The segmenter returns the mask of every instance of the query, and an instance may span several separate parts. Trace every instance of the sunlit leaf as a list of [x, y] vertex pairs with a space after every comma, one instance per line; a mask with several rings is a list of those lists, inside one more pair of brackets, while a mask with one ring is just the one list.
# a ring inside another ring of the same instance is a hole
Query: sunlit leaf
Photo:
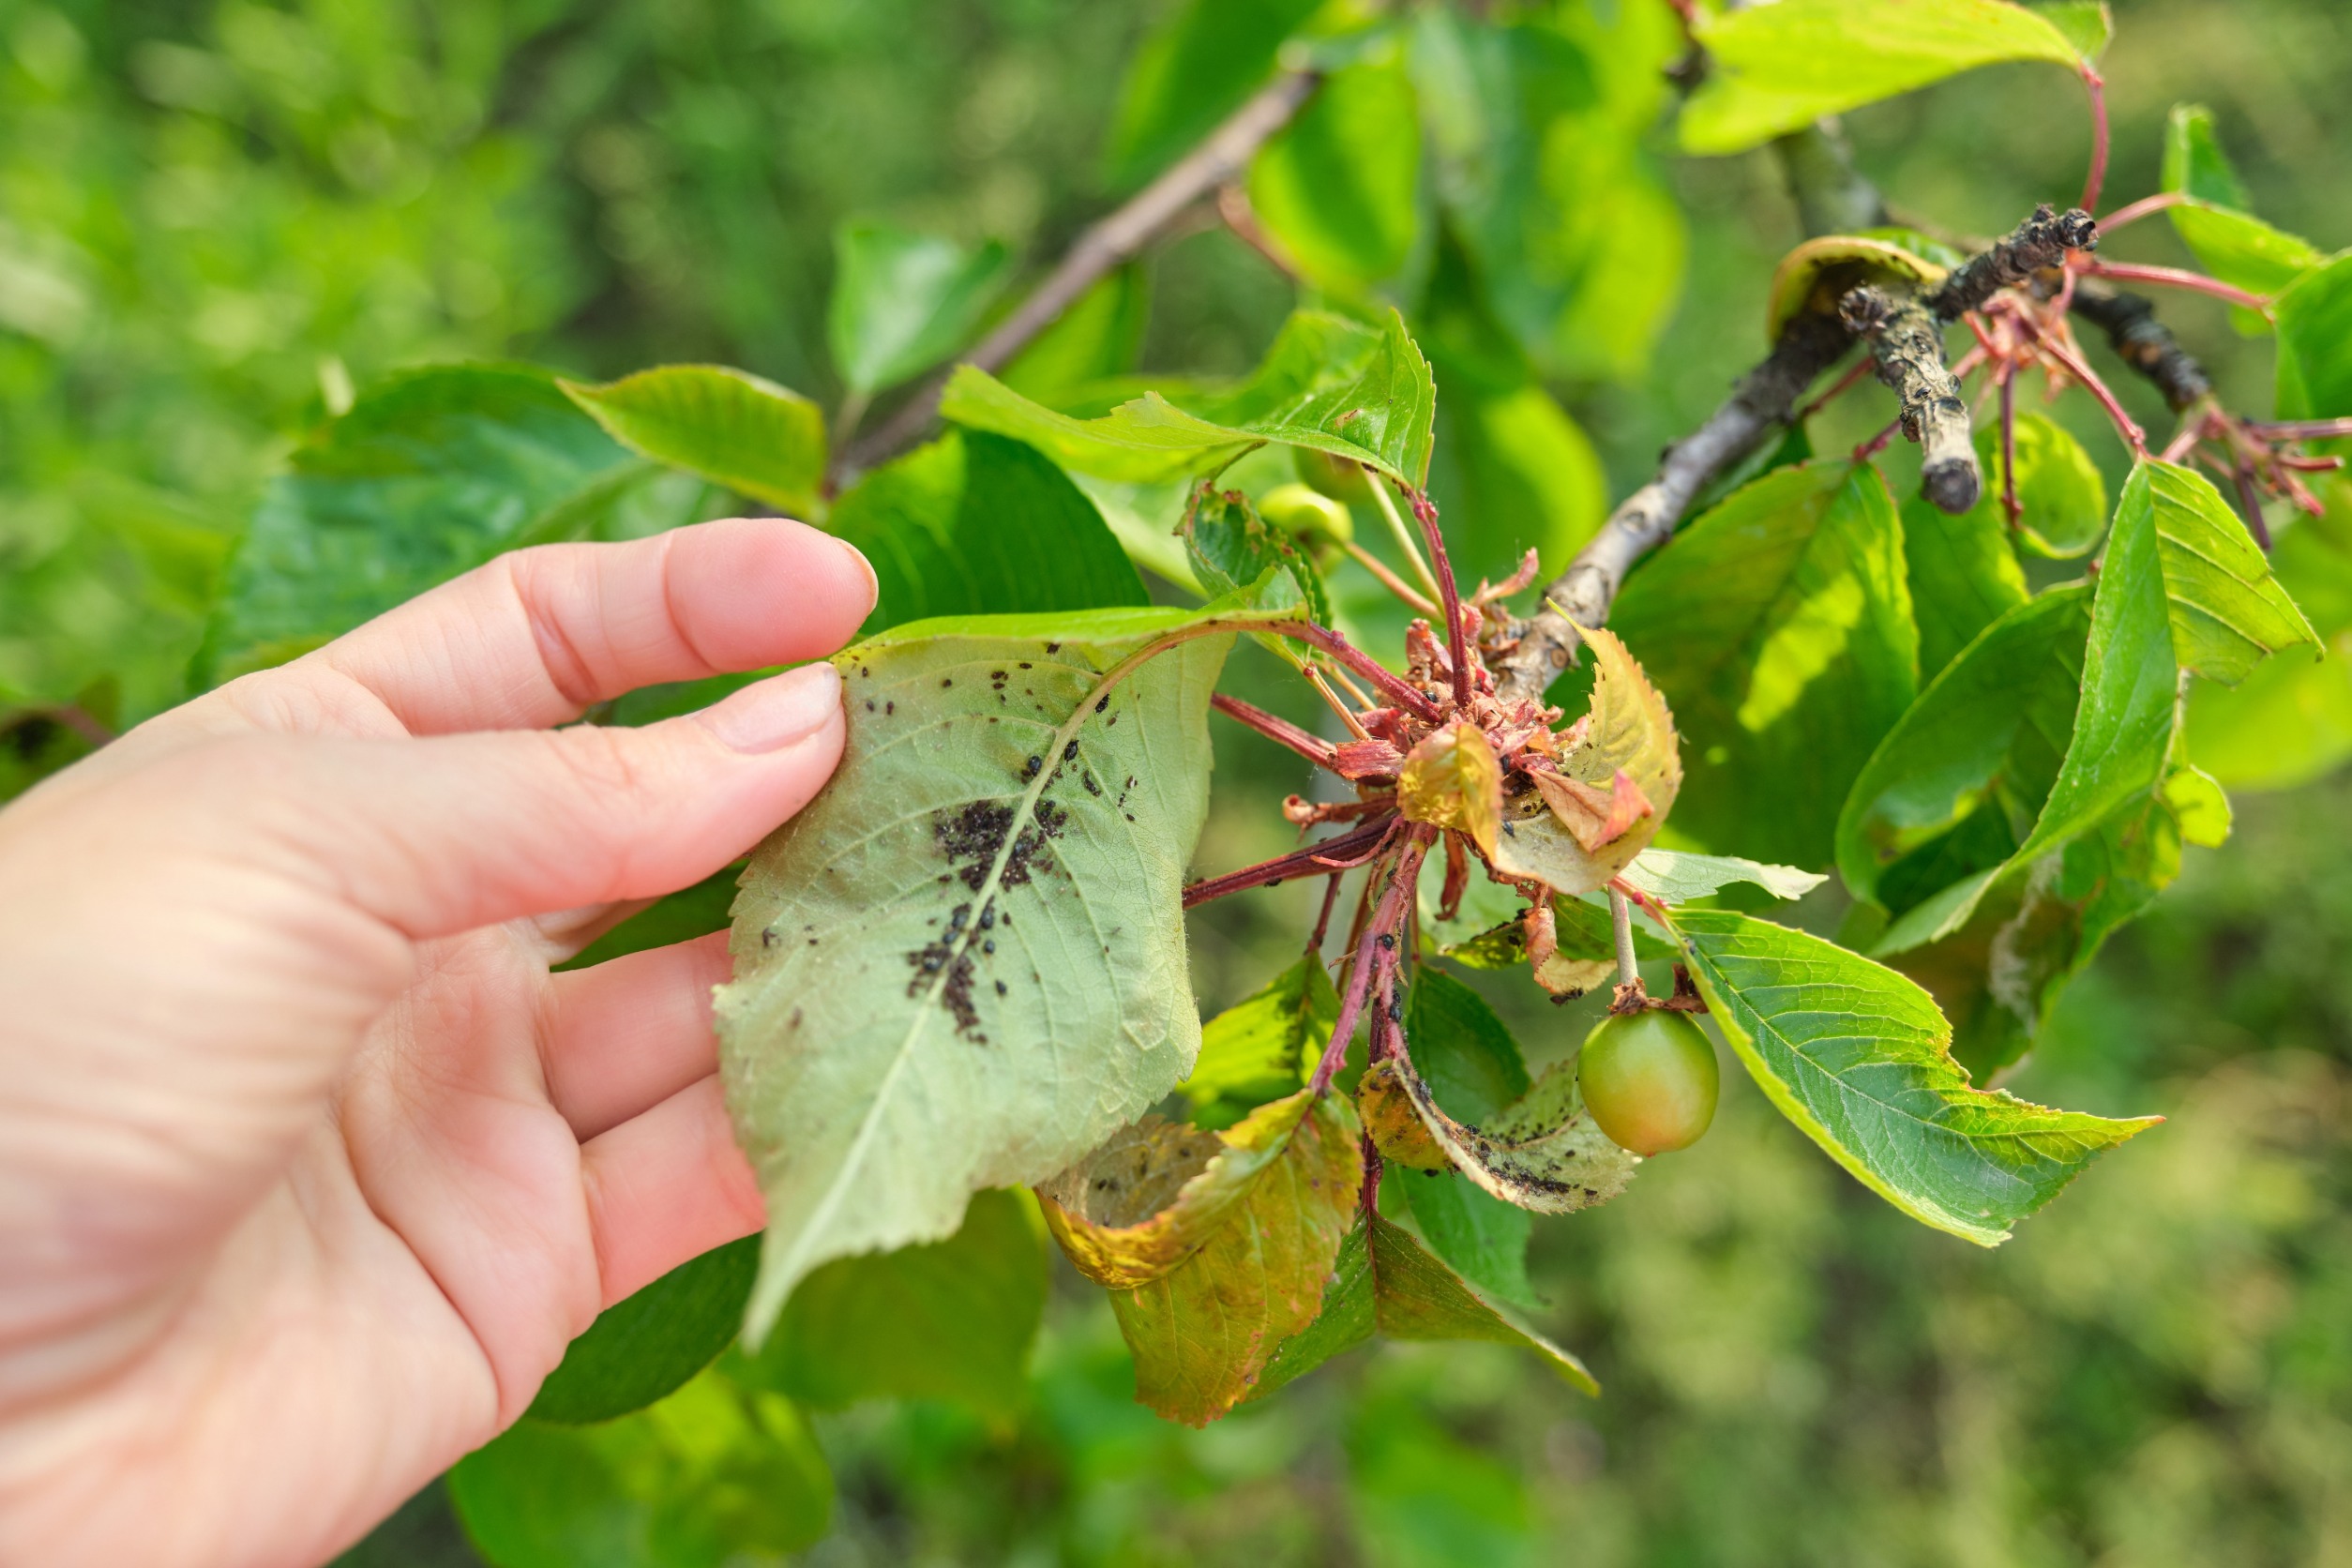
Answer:
[[992, 243], [972, 252], [948, 238], [907, 231], [882, 222], [857, 221], [844, 224], [835, 236], [836, 276], [828, 309], [828, 340], [837, 369], [851, 390], [864, 395], [897, 384], [945, 359], [965, 342], [1007, 275], [1010, 259], [1003, 247]]
[[2224, 281], [2262, 296], [2280, 293], [2325, 259], [2316, 248], [2252, 216], [2245, 188], [2220, 146], [2211, 112], [2199, 105], [2177, 105], [2168, 118], [2163, 172], [2163, 188], [2194, 198], [2168, 210], [2174, 228], [2206, 271]]
[[602, 385], [562, 381], [562, 389], [616, 440], [644, 457], [686, 471], [734, 491], [806, 518], [817, 512], [827, 451], [823, 418], [814, 403], [799, 394], [743, 371], [716, 365], [660, 366]]
[[2348, 252], [2310, 272], [2276, 300], [2273, 309], [2278, 333], [2277, 413], [2281, 419], [2306, 419], [2352, 415], [2352, 252]]
[[2073, 68], [2083, 58], [2074, 38], [2036, 11], [1998, 0], [1936, 0], [1927, 4], [1889, 5], [1883, 0], [1779, 0], [1722, 14], [1700, 10], [1699, 40], [1710, 55], [1711, 73], [1686, 104], [1681, 120], [1681, 145], [1694, 154], [1722, 154], [1741, 151], [1820, 118], [1908, 92], [1976, 68], [2007, 61], [2041, 60]]
[[1827, 880], [1825, 876], [1789, 867], [1768, 865], [1748, 859], [1672, 852], [1653, 848], [1637, 856], [1622, 872], [1623, 882], [1668, 905], [1709, 897], [1734, 883], [1754, 884], [1782, 899], [1798, 899]]
[[1686, 911], [1674, 916], [1695, 977], [1712, 1015], [1753, 1077], [1778, 1108], [1858, 1179], [1915, 1219], [1983, 1245], [1998, 1244], [2016, 1222], [2047, 1203], [2094, 1158], [2160, 1119], [2113, 1120], [2049, 1109], [1974, 1087], [1948, 1053], [1952, 1030], [1926, 992], [1903, 976], [1821, 939], [1727, 911]]
[[[2038, 412], [2019, 409], [2014, 415], [2015, 489], [2021, 510], [2015, 531], [2018, 540], [2034, 553], [2065, 560], [2088, 552], [2105, 528], [2108, 512], [2105, 484], [2096, 466], [2071, 432]], [[1972, 516], [2007, 521], [2001, 498], [2006, 481], [1998, 422], [1987, 420], [1975, 434], [1985, 480]], [[1946, 520], [1945, 526], [1955, 526], [1965, 520]]]
[[1419, 227], [1420, 127], [1412, 87], [1400, 64], [1389, 59], [1354, 65], [1330, 75], [1299, 116], [1263, 149], [1251, 165], [1247, 187], [1251, 205], [1274, 242], [1309, 280], [1342, 294], [1359, 294], [1400, 270], [1409, 257]]
[[1691, 524], [1630, 576], [1610, 622], [1671, 704], [1683, 736], [1688, 775], [1674, 820], [1679, 834], [1698, 844], [1809, 868], [1831, 862], [1838, 807], [1877, 744], [1907, 709], [1916, 691], [1916, 647], [1900, 522], [1885, 483], [1872, 468], [1823, 461], [1773, 471], [1749, 483]]
[[1122, 91], [1109, 139], [1108, 166], [1113, 184], [1136, 184], [1189, 148], [1247, 98], [1272, 71], [1280, 44], [1316, 11], [1319, 0], [1186, 0], [1167, 11], [1136, 53]]
[[1174, 611], [1131, 610], [914, 623], [840, 654], [850, 730], [843, 763], [824, 792], [755, 852], [734, 913], [735, 980], [719, 991], [716, 1010], [728, 1101], [766, 1197], [770, 1223], [747, 1332], [761, 1340], [795, 1284], [827, 1259], [947, 1238], [974, 1190], [1041, 1182], [1138, 1115], [1190, 1071], [1199, 1037], [1186, 967], [1179, 893], [1207, 800], [1206, 698], [1230, 639], [1199, 638], [1148, 661], [1113, 690], [1100, 689], [1111, 665], [1194, 618]]
[[979, 431], [953, 431], [875, 470], [837, 499], [828, 529], [859, 549], [872, 564], [880, 588], [867, 630], [939, 616], [1064, 611], [1150, 603], [1142, 582], [1092, 502], [1050, 461], [1022, 443]]

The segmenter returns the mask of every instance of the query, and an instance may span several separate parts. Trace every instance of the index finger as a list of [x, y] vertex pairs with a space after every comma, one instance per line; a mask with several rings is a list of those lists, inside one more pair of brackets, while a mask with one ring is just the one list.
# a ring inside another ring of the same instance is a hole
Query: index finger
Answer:
[[505, 555], [372, 620], [341, 639], [256, 680], [349, 680], [381, 701], [410, 734], [545, 727], [575, 718], [592, 704], [646, 686], [793, 663], [828, 655], [850, 641], [876, 601], [873, 570], [854, 548], [806, 524], [783, 519], [736, 519], [694, 525], [634, 541], [543, 546]]

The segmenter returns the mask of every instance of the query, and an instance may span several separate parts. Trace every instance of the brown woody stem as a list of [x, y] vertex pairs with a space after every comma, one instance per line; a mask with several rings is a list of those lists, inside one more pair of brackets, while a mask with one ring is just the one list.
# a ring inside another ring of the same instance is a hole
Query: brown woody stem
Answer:
[[1839, 301], [1841, 320], [1868, 344], [1880, 381], [1898, 395], [1903, 433], [1922, 447], [1922, 491], [1937, 508], [1955, 517], [1971, 509], [1982, 490], [1982, 475], [1973, 445], [1970, 415], [1960, 395], [1959, 382], [1946, 363], [1941, 334], [1934, 315], [1918, 299], [1865, 284], [1850, 289]]
[[[1247, 100], [1199, 145], [1113, 212], [1083, 232], [1048, 278], [961, 361], [991, 372], [1002, 368], [1104, 276], [1131, 259], [1187, 209], [1244, 172], [1257, 151], [1293, 118], [1320, 84], [1319, 71], [1285, 72]], [[942, 377], [912, 396], [889, 421], [842, 452], [838, 470], [849, 475], [871, 466], [918, 441], [935, 419]]]

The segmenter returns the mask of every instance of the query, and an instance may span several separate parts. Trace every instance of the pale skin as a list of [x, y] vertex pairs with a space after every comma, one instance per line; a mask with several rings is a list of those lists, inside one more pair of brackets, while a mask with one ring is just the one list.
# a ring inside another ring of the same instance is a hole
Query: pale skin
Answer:
[[833, 771], [845, 738], [837, 680], [822, 663], [762, 681], [700, 713], [641, 729], [553, 728], [598, 701], [643, 686], [821, 658], [850, 640], [874, 601], [874, 577], [855, 550], [797, 522], [742, 519], [626, 544], [553, 546], [501, 558], [286, 666], [243, 678], [143, 725], [0, 810], [0, 1561], [56, 1568], [264, 1568], [322, 1562], [518, 1415], [596, 1313], [693, 1256], [761, 1226], [762, 1201], [731, 1136], [717, 1083], [709, 993], [729, 972], [723, 934], [555, 975], [552, 966], [649, 899], [713, 874], [807, 803]]

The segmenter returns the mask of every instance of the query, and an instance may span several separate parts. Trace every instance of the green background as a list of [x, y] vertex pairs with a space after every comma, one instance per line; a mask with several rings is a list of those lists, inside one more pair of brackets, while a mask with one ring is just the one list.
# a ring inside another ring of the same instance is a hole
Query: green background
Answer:
[[[1022, 1417], [995, 1427], [942, 1406], [874, 1404], [811, 1419], [840, 1491], [821, 1563], [2291, 1564], [2352, 1562], [2352, 879], [2351, 790], [2327, 782], [2286, 796], [2245, 797], [2230, 848], [2192, 853], [2183, 880], [2073, 988], [2016, 1089], [2028, 1097], [2106, 1113], [2171, 1115], [1990, 1255], [1914, 1226], [1833, 1169], [1732, 1073], [1714, 1133], [1592, 1214], [1538, 1224], [1531, 1269], [1546, 1329], [1591, 1362], [1608, 1394], [1587, 1403], [1499, 1347], [1390, 1347], [1353, 1358], [1200, 1434], [1168, 1425], [1132, 1403], [1126, 1355], [1101, 1295], [1061, 1270]], [[264, 478], [340, 387], [432, 358], [523, 356], [599, 379], [659, 361], [723, 360], [836, 402], [823, 346], [835, 224], [860, 215], [1007, 245], [1034, 268], [1117, 194], [1105, 147], [1123, 64], [1156, 8], [1088, 0], [661, 0], [30, 5], [0, 0], [0, 702], [69, 702], [127, 721], [178, 697], [220, 560]], [[2179, 99], [2208, 101], [2264, 216], [2329, 248], [2352, 242], [2352, 16], [2332, 0], [2122, 0], [2106, 72], [2117, 128], [2114, 200], [2154, 188], [2163, 114]], [[1765, 154], [1666, 163], [1692, 230], [1680, 302], [1641, 374], [1557, 385], [1623, 494], [1756, 352], [1770, 267], [1798, 234], [1775, 163]], [[1864, 165], [1904, 211], [1989, 233], [2079, 180], [2084, 113], [2073, 84], [2045, 68], [1999, 68], [1850, 117]], [[1145, 367], [1234, 371], [1250, 364], [1292, 299], [1289, 283], [1220, 229], [1159, 247]], [[1225, 904], [1193, 924], [1204, 1013], [1262, 984], [1305, 923], [1295, 887]], [[1221, 797], [1199, 863], [1224, 867], [1288, 846], [1263, 791], [1298, 785], [1279, 754], [1219, 726]], [[2270, 353], [2203, 302], [2166, 300], [2163, 310], [2239, 408], [2268, 410]], [[472, 1560], [436, 1489], [402, 1512], [354, 1560], [428, 1564]], [[1586, 1018], [1527, 1006], [1522, 988], [1494, 992], [1539, 1059], [1565, 1050]], [[0, 738], [0, 791], [74, 745], [53, 727], [21, 724]], [[2160, 222], [2114, 254], [2185, 264]], [[1270, 661], [1244, 654], [1238, 688], [1274, 685]], [[2165, 424], [2143, 386], [2117, 379], [2144, 422]]]

